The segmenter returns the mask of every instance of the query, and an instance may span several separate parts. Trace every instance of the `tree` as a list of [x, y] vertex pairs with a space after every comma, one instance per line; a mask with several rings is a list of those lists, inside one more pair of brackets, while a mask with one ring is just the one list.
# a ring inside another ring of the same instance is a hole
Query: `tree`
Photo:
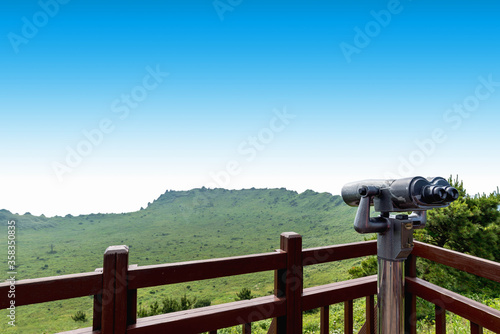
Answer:
[[211, 305], [211, 300], [207, 298], [204, 298], [196, 300], [194, 305], [193, 308], [197, 308], [209, 306]]
[[161, 305], [158, 301], [154, 301], [150, 306], [149, 304], [149, 310], [146, 306], [145, 308], [139, 307], [138, 312], [138, 317], [144, 317], [180, 311], [184, 310], [188, 310], [194, 308], [202, 307], [211, 305], [210, 299], [204, 298], [199, 300], [195, 297], [189, 299], [185, 293], [179, 300], [172, 298], [166, 297], [161, 300]]
[[500, 261], [500, 245], [499, 241], [500, 225], [500, 211], [498, 210], [500, 202], [500, 198], [498, 191], [487, 195], [486, 194], [471, 196], [466, 193], [462, 182], [457, 179], [453, 180], [450, 176], [449, 183], [459, 190], [459, 198], [449, 206], [445, 208], [432, 210], [428, 211], [428, 221], [425, 229], [418, 231], [415, 235], [416, 239], [441, 247], [447, 248], [468, 254], [491, 260]]
[[48, 254], [54, 254], [58, 252], [54, 250], [54, 244], [51, 244], [50, 247], [50, 252], [49, 250]]
[[353, 278], [358, 278], [377, 274], [377, 259], [375, 256], [371, 256], [361, 261], [361, 262], [359, 266], [354, 266], [350, 269], [348, 271], [349, 275]]
[[[425, 229], [419, 230], [415, 233], [415, 239], [441, 247], [495, 261], [500, 261], [500, 213], [499, 209], [500, 195], [498, 191], [488, 194], [477, 194], [473, 196], [467, 194], [462, 181], [450, 177], [448, 182], [458, 190], [460, 195], [458, 199], [445, 208], [428, 211], [428, 221]], [[462, 294], [472, 295], [480, 291], [484, 295], [495, 297], [499, 296], [498, 284], [454, 269], [425, 260], [421, 260], [417, 266], [423, 278], [431, 282]]]
[[82, 311], [77, 311], [75, 315], [71, 316], [72, 319], [76, 322], [86, 322], [87, 320], [86, 313]]
[[237, 292], [237, 296], [236, 300], [248, 300], [254, 298], [254, 297], [251, 292], [251, 290], [247, 288], [243, 288], [238, 294]]
[[180, 302], [180, 310], [187, 310], [192, 308], [196, 301], [196, 298], [192, 299], [192, 300], [188, 298], [187, 297], [185, 293], [184, 296], [181, 297]]

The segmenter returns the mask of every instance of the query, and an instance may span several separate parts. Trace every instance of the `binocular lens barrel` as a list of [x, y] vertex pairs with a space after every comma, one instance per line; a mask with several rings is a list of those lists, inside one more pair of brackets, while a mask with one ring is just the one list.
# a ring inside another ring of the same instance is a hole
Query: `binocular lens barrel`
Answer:
[[370, 205], [374, 205], [376, 211], [383, 212], [393, 212], [418, 211], [447, 206], [459, 197], [458, 191], [454, 188], [442, 177], [427, 178], [419, 177], [410, 177], [399, 179], [375, 179], [352, 182], [345, 185], [342, 189], [342, 196], [345, 202], [351, 206], [359, 206], [362, 197], [370, 197]]
[[449, 201], [453, 201], [459, 198], [459, 194], [458, 190], [452, 187], [446, 187], [447, 197], [448, 195], [447, 200]]
[[446, 200], [448, 194], [447, 193], [444, 187], [436, 186], [427, 186], [423, 188], [422, 200], [425, 202], [430, 203], [438, 203], [443, 201]]

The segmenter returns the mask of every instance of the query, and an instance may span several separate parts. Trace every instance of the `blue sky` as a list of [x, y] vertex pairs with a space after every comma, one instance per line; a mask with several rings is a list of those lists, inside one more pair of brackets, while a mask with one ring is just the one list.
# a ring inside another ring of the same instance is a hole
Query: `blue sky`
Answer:
[[240, 0], [159, 2], [51, 0], [19, 1], [0, 4], [1, 142], [0, 207], [14, 212], [53, 215], [135, 211], [168, 189], [184, 190], [204, 186], [236, 189], [282, 187], [299, 191], [310, 189], [339, 194], [343, 183], [368, 178], [459, 175], [470, 193], [494, 191], [500, 184], [498, 127], [500, 123], [500, 43], [499, 4], [489, 1], [438, 2], [424, 1], [255, 1]]

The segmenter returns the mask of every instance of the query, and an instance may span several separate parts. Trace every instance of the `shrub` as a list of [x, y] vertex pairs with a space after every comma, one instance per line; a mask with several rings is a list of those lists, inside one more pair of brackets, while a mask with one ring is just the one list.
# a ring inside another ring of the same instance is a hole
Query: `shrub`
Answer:
[[243, 288], [238, 294], [237, 292], [237, 296], [236, 300], [249, 300], [255, 297], [251, 294], [251, 290], [247, 288]]
[[78, 311], [75, 313], [76, 314], [70, 317], [76, 322], [85, 322], [87, 321], [87, 317], [84, 311]]
[[[162, 301], [163, 306], [161, 310], [161, 313], [166, 313], [175, 312], [181, 310], [179, 302], [172, 298], [167, 298], [169, 297], [165, 298]], [[157, 314], [161, 314], [159, 313], [154, 313]]]
[[194, 305], [194, 308], [197, 308], [209, 306], [211, 305], [211, 300], [207, 298], [205, 298], [203, 299], [197, 300]]

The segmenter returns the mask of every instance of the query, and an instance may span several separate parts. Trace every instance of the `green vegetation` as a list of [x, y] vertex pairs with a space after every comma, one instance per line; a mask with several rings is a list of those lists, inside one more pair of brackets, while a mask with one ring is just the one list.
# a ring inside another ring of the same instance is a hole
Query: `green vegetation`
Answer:
[[243, 288], [238, 294], [237, 292], [237, 297], [236, 299], [237, 301], [242, 300], [249, 300], [255, 297], [254, 295], [253, 297], [251, 290], [247, 288]]
[[[0, 210], [0, 229], [2, 235], [7, 235], [7, 219], [16, 219], [16, 249], [17, 279], [23, 279], [89, 272], [101, 267], [105, 249], [112, 245], [128, 245], [130, 249], [129, 264], [147, 265], [270, 252], [279, 249], [281, 232], [292, 231], [302, 234], [304, 248], [361, 241], [363, 237], [353, 231], [352, 224], [356, 209], [345, 205], [339, 196], [311, 191], [300, 193], [283, 189], [211, 190], [203, 188], [189, 191], [167, 191], [144, 209], [136, 212], [117, 214], [95, 214], [75, 216], [51, 217], [13, 214], [6, 210]], [[138, 309], [150, 311], [156, 301], [161, 309], [164, 299], [169, 298], [178, 302], [184, 295], [199, 302], [218, 304], [234, 301], [237, 293], [243, 288], [249, 288], [256, 297], [272, 294], [274, 272], [266, 272], [142, 289], [138, 293]], [[63, 301], [16, 307], [16, 328], [9, 327], [5, 322], [0, 322], [0, 333], [50, 333], [90, 326], [90, 323], [75, 322], [72, 317], [78, 309], [92, 316], [93, 300], [90, 296]], [[306, 287], [348, 279], [347, 269], [352, 266], [353, 260], [305, 267], [304, 274]], [[6, 238], [0, 238], [0, 248], [7, 249]], [[0, 263], [6, 268], [6, 256]], [[1, 310], [0, 316], [5, 318], [6, 310]]]
[[[494, 261], [500, 261], [500, 194], [495, 192], [488, 195], [484, 194], [472, 196], [467, 194], [462, 182], [457, 179], [452, 181], [450, 177], [450, 181], [459, 191], [460, 197], [447, 208], [430, 211], [426, 228], [416, 233], [416, 238], [425, 242]], [[496, 298], [500, 297], [500, 286], [488, 280], [427, 261], [421, 261], [419, 269], [423, 278], [453, 291], [466, 295], [472, 295], [479, 291], [487, 297]]]
[[210, 299], [202, 299], [198, 300], [195, 298], [188, 298], [185, 294], [178, 301], [173, 298], [166, 297], [161, 301], [161, 305], [156, 301], [149, 305], [149, 310], [145, 308], [139, 308], [138, 313], [138, 317], [144, 317], [151, 316], [173, 312], [208, 306], [212, 305]]
[[358, 278], [377, 274], [377, 257], [375, 256], [370, 256], [365, 259], [357, 266], [352, 267], [348, 271], [349, 275], [353, 278]]
[[76, 322], [85, 322], [87, 321], [87, 317], [85, 312], [81, 311], [77, 311], [71, 318]]

